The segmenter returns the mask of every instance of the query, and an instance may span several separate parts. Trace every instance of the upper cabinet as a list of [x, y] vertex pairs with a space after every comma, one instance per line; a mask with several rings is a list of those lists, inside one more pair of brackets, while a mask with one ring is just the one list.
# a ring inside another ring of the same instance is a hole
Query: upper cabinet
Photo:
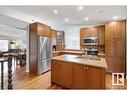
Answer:
[[91, 27], [93, 28], [82, 28], [81, 31], [81, 35], [84, 37], [82, 38], [93, 37], [97, 37], [98, 35], [98, 29], [95, 27]]
[[106, 23], [105, 30], [106, 30], [105, 37], [106, 40], [112, 41], [112, 39], [115, 39], [116, 35], [115, 37], [116, 29], [116, 22], [112, 22], [107, 24]]
[[51, 36], [53, 40], [53, 45], [56, 45], [57, 41], [57, 31], [52, 29], [52, 33]]
[[104, 39], [105, 35], [105, 26], [103, 25], [99, 26], [91, 27], [85, 28], [81, 28], [80, 31], [80, 44], [84, 43], [83, 42], [83, 38], [92, 37], [98, 37], [99, 39], [99, 45], [104, 45], [104, 41], [105, 37]]
[[98, 37], [98, 27], [93, 27], [89, 30], [92, 30], [90, 32], [90, 36], [94, 37]]
[[59, 51], [64, 50], [65, 46], [65, 42], [64, 39], [65, 41], [64, 36], [64, 31], [53, 30], [52, 28], [52, 32], [51, 36], [53, 40], [53, 45], [56, 46], [56, 51]]
[[116, 34], [115, 34], [117, 39], [120, 40], [125, 40], [125, 32], [126, 30], [125, 29], [126, 25], [125, 27], [126, 23], [125, 21], [118, 21], [120, 22], [116, 23]]
[[99, 45], [103, 45], [104, 47], [105, 43], [105, 26], [104, 25], [102, 26], [98, 26], [98, 33], [99, 41]]
[[64, 39], [65, 41], [64, 36], [64, 31], [57, 31], [57, 38], [55, 39], [57, 39], [56, 43], [57, 41], [56, 46], [56, 50], [59, 51], [64, 50], [65, 46], [65, 44]]
[[37, 25], [37, 34], [41, 36], [50, 37], [51, 37], [51, 31], [52, 33], [51, 28], [51, 27], [48, 26], [40, 23], [36, 23]]

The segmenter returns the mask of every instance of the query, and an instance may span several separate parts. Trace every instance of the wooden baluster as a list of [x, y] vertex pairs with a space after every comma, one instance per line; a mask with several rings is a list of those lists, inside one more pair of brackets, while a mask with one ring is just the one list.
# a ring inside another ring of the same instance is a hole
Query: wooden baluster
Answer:
[[4, 89], [4, 63], [5, 62], [1, 61], [1, 89]]
[[8, 89], [13, 89], [12, 82], [12, 55], [9, 55], [8, 60]]

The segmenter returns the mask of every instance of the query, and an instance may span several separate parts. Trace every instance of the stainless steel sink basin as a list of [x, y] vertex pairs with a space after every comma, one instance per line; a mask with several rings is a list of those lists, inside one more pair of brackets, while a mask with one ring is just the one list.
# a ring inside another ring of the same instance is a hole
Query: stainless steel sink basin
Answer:
[[79, 56], [77, 57], [76, 58], [88, 59], [90, 57], [84, 56]]
[[95, 60], [100, 60], [102, 59], [98, 57], [94, 58], [96, 57], [92, 57], [88, 59]]
[[96, 60], [100, 60], [102, 59], [96, 56], [87, 55], [83, 55], [81, 56], [75, 57], [78, 58], [85, 59]]

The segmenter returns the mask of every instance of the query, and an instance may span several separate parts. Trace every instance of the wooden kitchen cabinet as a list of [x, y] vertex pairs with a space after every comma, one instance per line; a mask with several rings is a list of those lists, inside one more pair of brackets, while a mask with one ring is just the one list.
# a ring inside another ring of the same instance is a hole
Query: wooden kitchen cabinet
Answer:
[[56, 46], [56, 51], [61, 51], [65, 49], [65, 42], [64, 35], [64, 31], [57, 31]]
[[52, 34], [51, 27], [48, 26], [40, 23], [37, 23], [37, 34], [41, 36], [50, 37], [51, 37], [51, 32]]
[[51, 63], [52, 63], [51, 66], [51, 78], [52, 82], [58, 83], [58, 84], [62, 81], [59, 79], [61, 79], [60, 75], [61, 77], [61, 63], [57, 61], [52, 60]]
[[91, 35], [91, 29], [89, 28], [86, 28], [82, 29], [84, 37], [83, 35], [83, 39], [84, 38], [90, 37]]
[[52, 29], [52, 35], [51, 36], [53, 40], [53, 45], [57, 46], [56, 45], [57, 41], [57, 31]]
[[107, 56], [114, 56], [115, 54], [115, 50], [114, 52], [115, 46], [114, 41], [108, 40], [110, 41], [106, 41], [105, 49], [106, 55]]
[[98, 27], [92, 27], [91, 29], [90, 36], [93, 37], [98, 37]]
[[113, 41], [114, 38], [115, 40], [115, 34], [116, 26], [116, 22], [112, 22], [108, 24], [106, 24], [105, 29], [105, 40], [108, 41], [106, 40]]
[[94, 67], [81, 64], [73, 63], [69, 62], [65, 62], [56, 60], [52, 60], [51, 73], [51, 81], [54, 83], [56, 83], [62, 86], [67, 88], [78, 89], [105, 89], [105, 69], [101, 68]]
[[82, 28], [81, 31], [83, 33], [80, 35], [84, 37], [82, 38], [93, 37], [97, 37], [98, 35], [98, 28], [96, 27], [92, 27], [88, 28]]
[[73, 64], [73, 73], [72, 88], [79, 89], [105, 89], [105, 69], [93, 67], [85, 65], [79, 64]]
[[121, 73], [119, 72], [124, 73], [125, 71], [125, 24], [126, 26], [125, 21], [119, 21], [117, 22], [111, 22], [107, 24], [106, 23], [105, 32], [105, 51], [107, 64], [108, 66], [107, 71], [110, 72], [116, 72]]
[[94, 67], [88, 66], [84, 66], [84, 72], [86, 72], [86, 75], [85, 73], [84, 78], [87, 78], [85, 79], [86, 81], [86, 85], [85, 85], [87, 89], [105, 89], [105, 69], [101, 68]]
[[125, 29], [126, 25], [125, 27], [126, 23], [125, 21], [120, 21], [116, 23], [116, 34], [115, 34], [117, 39], [120, 40], [125, 40], [125, 32], [126, 30]]
[[56, 51], [61, 51], [65, 49], [65, 43], [64, 39], [65, 41], [64, 36], [64, 31], [53, 30], [52, 28], [52, 32], [51, 36], [53, 40], [53, 45], [56, 46]]
[[83, 82], [86, 82], [86, 78], [84, 77], [86, 77], [86, 73], [84, 71], [84, 66], [80, 64], [73, 64], [73, 68], [72, 71], [73, 69], [72, 73], [73, 71], [72, 76], [72, 88], [75, 89], [81, 89], [86, 88], [86, 83]]
[[71, 87], [72, 75], [72, 64], [68, 62], [62, 62], [61, 69], [61, 85], [67, 88], [70, 88]]
[[72, 81], [72, 64], [67, 62], [57, 61], [52, 60], [51, 69], [51, 78], [52, 82], [59, 84], [67, 88], [70, 88], [71, 86], [71, 82], [69, 81]]
[[103, 24], [102, 26], [98, 26], [98, 31], [99, 43], [100, 46], [104, 46], [105, 44], [105, 26]]

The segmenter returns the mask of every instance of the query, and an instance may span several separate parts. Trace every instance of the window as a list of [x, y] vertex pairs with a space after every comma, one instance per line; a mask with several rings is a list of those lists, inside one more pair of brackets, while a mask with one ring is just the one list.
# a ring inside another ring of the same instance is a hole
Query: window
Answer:
[[66, 41], [66, 49], [79, 49], [80, 48], [79, 45], [79, 37], [74, 36], [76, 37], [70, 37], [72, 36], [69, 37], [68, 35], [68, 39], [67, 37], [65, 43]]
[[8, 40], [0, 40], [0, 50], [4, 51], [8, 51]]
[[66, 47], [64, 48], [69, 49], [78, 49], [76, 50], [80, 49], [80, 28], [78, 27], [68, 27], [70, 28], [66, 28], [65, 33], [65, 43]]

